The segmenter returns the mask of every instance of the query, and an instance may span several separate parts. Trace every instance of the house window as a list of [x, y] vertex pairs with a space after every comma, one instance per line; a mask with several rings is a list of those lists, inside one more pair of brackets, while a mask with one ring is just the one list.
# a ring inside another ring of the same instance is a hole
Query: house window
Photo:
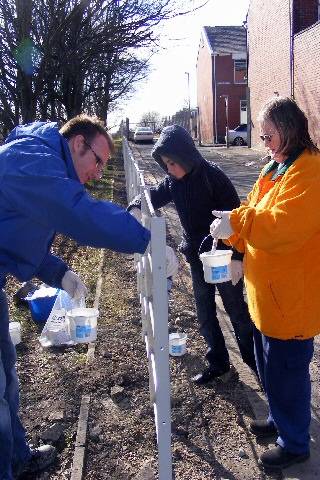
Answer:
[[234, 83], [246, 83], [247, 79], [247, 61], [245, 60], [234, 60]]
[[240, 100], [240, 124], [247, 124], [247, 100]]
[[293, 0], [293, 33], [295, 34], [313, 25], [320, 20], [320, 0]]

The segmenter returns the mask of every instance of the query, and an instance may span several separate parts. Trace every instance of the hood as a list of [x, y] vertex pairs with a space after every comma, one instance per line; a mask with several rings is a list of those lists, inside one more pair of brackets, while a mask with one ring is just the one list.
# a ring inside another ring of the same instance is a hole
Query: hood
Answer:
[[53, 122], [35, 122], [23, 125], [19, 125], [12, 130], [8, 136], [5, 141], [6, 144], [26, 137], [40, 139], [51, 148], [59, 152], [61, 151], [61, 136], [58, 129], [57, 123]]
[[199, 165], [205, 161], [197, 149], [191, 136], [184, 128], [178, 125], [173, 125], [164, 128], [162, 131], [160, 136], [153, 149], [152, 154], [153, 157], [163, 170], [168, 173], [167, 168], [161, 158], [161, 155], [172, 157], [172, 160], [182, 166], [185, 170], [188, 173], [196, 169]]
[[[58, 124], [55, 122], [35, 122], [23, 125], [19, 125], [13, 129], [5, 140], [5, 144], [0, 147], [0, 151], [9, 147], [10, 144], [18, 143], [26, 139], [30, 148], [30, 140], [35, 139], [34, 145], [38, 145], [36, 149], [39, 155], [43, 155], [43, 160], [47, 159], [51, 163], [51, 158], [50, 153], [55, 152], [59, 158], [63, 161], [67, 169], [68, 175], [71, 179], [79, 181], [79, 178], [75, 169], [68, 143], [66, 139], [59, 133]], [[51, 151], [44, 152], [40, 145], [46, 145]]]

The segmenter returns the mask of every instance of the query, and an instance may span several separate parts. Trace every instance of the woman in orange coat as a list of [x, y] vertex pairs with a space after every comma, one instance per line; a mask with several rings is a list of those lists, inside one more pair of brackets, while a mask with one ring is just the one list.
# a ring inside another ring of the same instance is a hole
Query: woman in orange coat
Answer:
[[270, 152], [270, 162], [264, 167], [245, 204], [230, 212], [212, 212], [218, 217], [211, 225], [211, 236], [225, 239], [240, 251], [245, 252], [244, 263], [244, 275], [250, 313], [255, 326], [254, 333], [256, 360], [260, 378], [269, 403], [269, 415], [267, 419], [253, 421], [250, 427], [257, 437], [277, 435], [277, 447], [262, 453], [259, 462], [264, 468], [281, 469], [309, 458], [309, 429], [311, 417], [311, 389], [309, 366], [313, 353], [313, 337], [320, 332], [320, 216], [319, 212], [320, 198], [320, 153], [310, 138], [307, 119], [293, 99], [276, 97], [268, 102], [259, 114], [261, 137]]

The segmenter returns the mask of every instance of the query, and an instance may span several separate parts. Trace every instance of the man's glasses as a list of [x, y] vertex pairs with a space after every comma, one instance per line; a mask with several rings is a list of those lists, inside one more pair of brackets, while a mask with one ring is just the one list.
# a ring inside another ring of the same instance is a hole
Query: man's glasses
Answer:
[[96, 167], [99, 168], [104, 166], [104, 162], [103, 161], [96, 153], [88, 142], [84, 139], [84, 144], [91, 150], [95, 157], [96, 161]]
[[260, 139], [263, 141], [266, 141], [270, 142], [272, 137], [273, 137], [274, 134], [263, 134], [265, 135], [260, 135]]

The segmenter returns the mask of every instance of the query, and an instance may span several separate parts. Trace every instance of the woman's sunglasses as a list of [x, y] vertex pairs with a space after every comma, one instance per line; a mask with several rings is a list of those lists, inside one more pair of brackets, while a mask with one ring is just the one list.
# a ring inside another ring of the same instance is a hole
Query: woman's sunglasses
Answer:
[[263, 135], [260, 135], [260, 139], [263, 141], [267, 141], [270, 142], [272, 137], [275, 134], [267, 134]]

